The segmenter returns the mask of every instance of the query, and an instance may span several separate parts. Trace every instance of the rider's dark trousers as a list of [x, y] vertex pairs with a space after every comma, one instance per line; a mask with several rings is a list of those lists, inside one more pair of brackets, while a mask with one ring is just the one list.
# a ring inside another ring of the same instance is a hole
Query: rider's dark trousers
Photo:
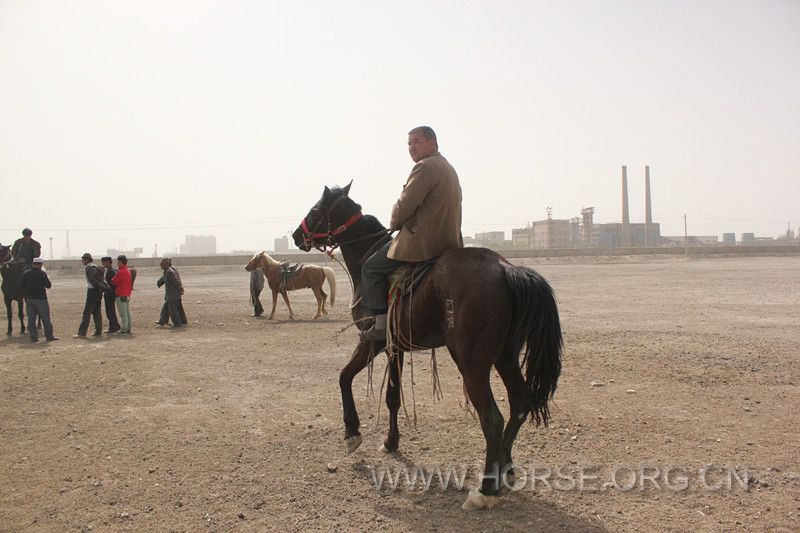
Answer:
[[386, 313], [388, 295], [387, 297], [389, 283], [387, 277], [405, 262], [392, 259], [387, 257], [387, 253], [392, 241], [390, 240], [365, 261], [362, 266], [362, 281], [361, 288], [363, 301], [366, 305], [374, 314]]

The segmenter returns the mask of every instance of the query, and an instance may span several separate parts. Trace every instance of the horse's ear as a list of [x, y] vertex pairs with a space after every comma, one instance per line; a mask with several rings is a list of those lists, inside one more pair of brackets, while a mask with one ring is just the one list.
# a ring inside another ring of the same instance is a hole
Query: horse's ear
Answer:
[[349, 193], [353, 180], [351, 179], [349, 184], [342, 189], [344, 196], [349, 196]]
[[327, 185], [325, 187], [323, 193], [323, 198], [327, 198], [330, 196], [331, 192]]

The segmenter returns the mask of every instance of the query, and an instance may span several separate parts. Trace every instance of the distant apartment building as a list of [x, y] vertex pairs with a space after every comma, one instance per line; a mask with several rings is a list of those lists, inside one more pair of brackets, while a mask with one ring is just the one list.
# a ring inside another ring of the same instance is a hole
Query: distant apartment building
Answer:
[[289, 242], [287, 236], [282, 236], [284, 237], [274, 239], [274, 249], [273, 249], [275, 253], [288, 253], [289, 249]]
[[502, 243], [505, 239], [505, 235], [504, 231], [489, 231], [491, 232], [476, 233], [474, 239], [475, 241], [481, 243]]
[[735, 233], [723, 233], [722, 236], [722, 244], [727, 245], [731, 246], [736, 245], [736, 240]]
[[216, 255], [217, 249], [216, 237], [213, 235], [202, 235], [198, 236], [190, 235], [185, 235], [185, 244], [181, 244], [179, 248], [179, 255], [194, 256]]

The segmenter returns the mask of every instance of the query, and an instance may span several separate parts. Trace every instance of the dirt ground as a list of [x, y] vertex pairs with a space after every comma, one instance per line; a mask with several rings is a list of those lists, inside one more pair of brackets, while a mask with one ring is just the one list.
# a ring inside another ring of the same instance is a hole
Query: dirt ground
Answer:
[[[248, 275], [239, 267], [179, 267], [187, 292], [184, 301], [190, 324], [186, 331], [172, 331], [154, 326], [164, 296], [155, 286], [157, 269], [141, 269], [132, 301], [133, 337], [74, 340], [86, 290], [80, 271], [53, 271], [50, 299], [58, 342], [32, 344], [18, 332], [0, 342], [0, 531], [151, 530], [408, 530], [643, 531], [800, 530], [800, 388], [800, 287], [800, 257], [686, 259], [637, 258], [520, 261], [544, 273], [557, 293], [565, 338], [564, 367], [548, 429], [524, 425], [514, 449], [516, 463], [552, 468], [596, 466], [597, 480], [580, 487], [547, 488], [543, 482], [503, 494], [494, 510], [466, 513], [460, 507], [483, 459], [484, 443], [478, 422], [464, 408], [460, 377], [445, 348], [437, 352], [444, 399], [433, 401], [430, 354], [414, 354], [417, 431], [410, 420], [401, 421], [400, 453], [389, 456], [378, 450], [387, 429], [385, 406], [377, 399], [386, 358], [377, 361], [373, 378], [375, 400], [369, 397], [366, 371], [353, 384], [365, 442], [353, 455], [344, 456], [338, 374], [355, 345], [355, 329], [334, 333], [348, 323], [349, 282], [337, 264], [339, 298], [327, 320], [309, 321], [315, 309], [310, 290], [290, 293], [299, 321], [289, 322], [282, 301], [275, 321], [249, 318]], [[412, 465], [470, 465], [466, 489], [375, 488], [371, 471]], [[643, 463], [665, 471], [668, 465], [684, 466], [689, 480], [686, 490], [671, 490], [664, 479], [625, 491], [608, 483], [615, 465], [629, 465], [635, 472]], [[702, 486], [699, 471], [706, 463], [733, 469], [750, 480], [711, 491]], [[504, 388], [495, 374], [493, 384], [501, 410], [508, 416]], [[413, 412], [409, 370], [405, 374], [407, 408]]]

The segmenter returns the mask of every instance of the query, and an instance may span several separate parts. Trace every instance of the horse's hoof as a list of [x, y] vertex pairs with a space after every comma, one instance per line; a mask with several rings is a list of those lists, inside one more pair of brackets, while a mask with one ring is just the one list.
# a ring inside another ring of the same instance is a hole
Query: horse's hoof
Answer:
[[362, 438], [359, 434], [354, 436], [348, 437], [345, 440], [346, 454], [350, 454], [356, 450], [360, 446], [362, 442]]
[[470, 491], [467, 499], [462, 506], [462, 510], [469, 511], [484, 509], [490, 509], [496, 505], [498, 499], [497, 496], [485, 496], [476, 488], [470, 489]]

